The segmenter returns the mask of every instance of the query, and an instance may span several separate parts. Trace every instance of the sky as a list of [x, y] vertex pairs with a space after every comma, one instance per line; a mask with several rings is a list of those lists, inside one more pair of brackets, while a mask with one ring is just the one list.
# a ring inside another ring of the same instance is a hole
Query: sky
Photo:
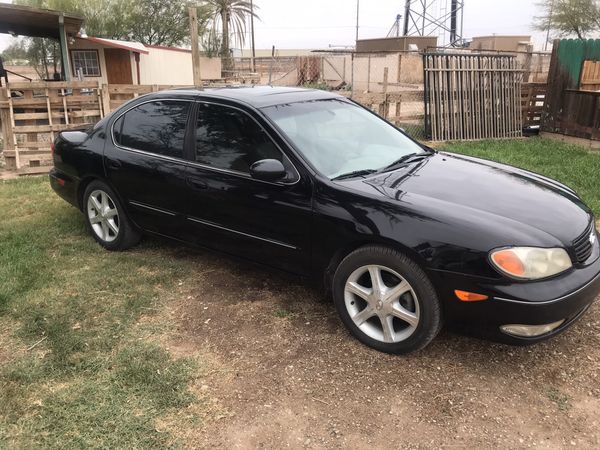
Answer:
[[[281, 49], [323, 49], [333, 45], [353, 45], [356, 31], [356, 0], [254, 0], [260, 20], [255, 21], [256, 48], [269, 48], [273, 45]], [[543, 34], [532, 30], [531, 25], [534, 16], [540, 14], [537, 0], [464, 0], [464, 37], [495, 34], [519, 34], [532, 35], [537, 49], [541, 49], [544, 42]], [[384, 37], [393, 25], [397, 14], [403, 14], [405, 0], [360, 0], [359, 19], [359, 38]], [[0, 50], [6, 47], [12, 40], [11, 36], [0, 34]], [[445, 3], [451, 0], [427, 0], [431, 2]], [[11, 3], [7, 0], [0, 0], [4, 3]]]

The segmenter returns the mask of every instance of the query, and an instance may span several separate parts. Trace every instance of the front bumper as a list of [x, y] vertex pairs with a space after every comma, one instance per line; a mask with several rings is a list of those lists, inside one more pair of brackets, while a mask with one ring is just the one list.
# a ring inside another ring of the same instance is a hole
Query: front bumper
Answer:
[[[453, 328], [457, 328], [468, 333], [511, 344], [527, 344], [537, 342], [559, 334], [579, 319], [591, 305], [600, 292], [600, 257], [586, 267], [574, 269], [562, 276], [547, 280], [532, 282], [519, 282], [500, 284], [459, 274], [437, 271], [433, 271], [432, 277], [436, 282], [447, 322]], [[549, 324], [564, 320], [558, 327], [547, 333], [532, 337], [521, 337], [507, 334], [499, 327], [509, 324], [540, 325]], [[454, 294], [454, 288], [488, 295], [490, 299], [477, 302], [461, 302]]]

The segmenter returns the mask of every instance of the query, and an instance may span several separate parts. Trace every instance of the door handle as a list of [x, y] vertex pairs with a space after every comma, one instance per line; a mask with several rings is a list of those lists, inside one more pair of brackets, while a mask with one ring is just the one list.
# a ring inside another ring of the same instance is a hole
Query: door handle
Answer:
[[107, 166], [111, 169], [115, 170], [119, 170], [122, 166], [122, 164], [121, 162], [117, 160], [107, 159], [106, 162]]
[[187, 185], [195, 189], [204, 190], [208, 189], [208, 186], [206, 182], [202, 180], [195, 178], [191, 177], [187, 177], [186, 180]]

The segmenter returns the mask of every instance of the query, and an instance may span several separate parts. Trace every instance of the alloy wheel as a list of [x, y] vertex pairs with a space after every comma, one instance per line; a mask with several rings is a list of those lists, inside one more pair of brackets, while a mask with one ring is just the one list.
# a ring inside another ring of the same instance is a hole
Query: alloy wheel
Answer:
[[105, 191], [99, 190], [93, 190], [88, 198], [87, 205], [87, 212], [91, 227], [97, 237], [106, 242], [112, 242], [117, 238], [119, 231], [119, 218], [118, 211], [114, 202], [110, 196]]
[[356, 326], [365, 334], [375, 340], [386, 343], [397, 343], [405, 340], [413, 334], [419, 324], [420, 310], [418, 298], [410, 283], [399, 274], [390, 268], [379, 265], [365, 265], [355, 270], [347, 279], [344, 290], [344, 302], [350, 317]]

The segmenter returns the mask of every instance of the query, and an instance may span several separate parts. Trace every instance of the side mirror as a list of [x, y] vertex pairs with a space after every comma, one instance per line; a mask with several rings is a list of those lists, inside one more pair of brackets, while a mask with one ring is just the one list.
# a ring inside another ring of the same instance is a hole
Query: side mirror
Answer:
[[286, 170], [283, 164], [279, 160], [273, 159], [264, 159], [255, 162], [251, 165], [250, 170], [250, 175], [254, 178], [259, 180], [268, 181], [273, 181], [278, 180], [284, 178], [286, 174]]

